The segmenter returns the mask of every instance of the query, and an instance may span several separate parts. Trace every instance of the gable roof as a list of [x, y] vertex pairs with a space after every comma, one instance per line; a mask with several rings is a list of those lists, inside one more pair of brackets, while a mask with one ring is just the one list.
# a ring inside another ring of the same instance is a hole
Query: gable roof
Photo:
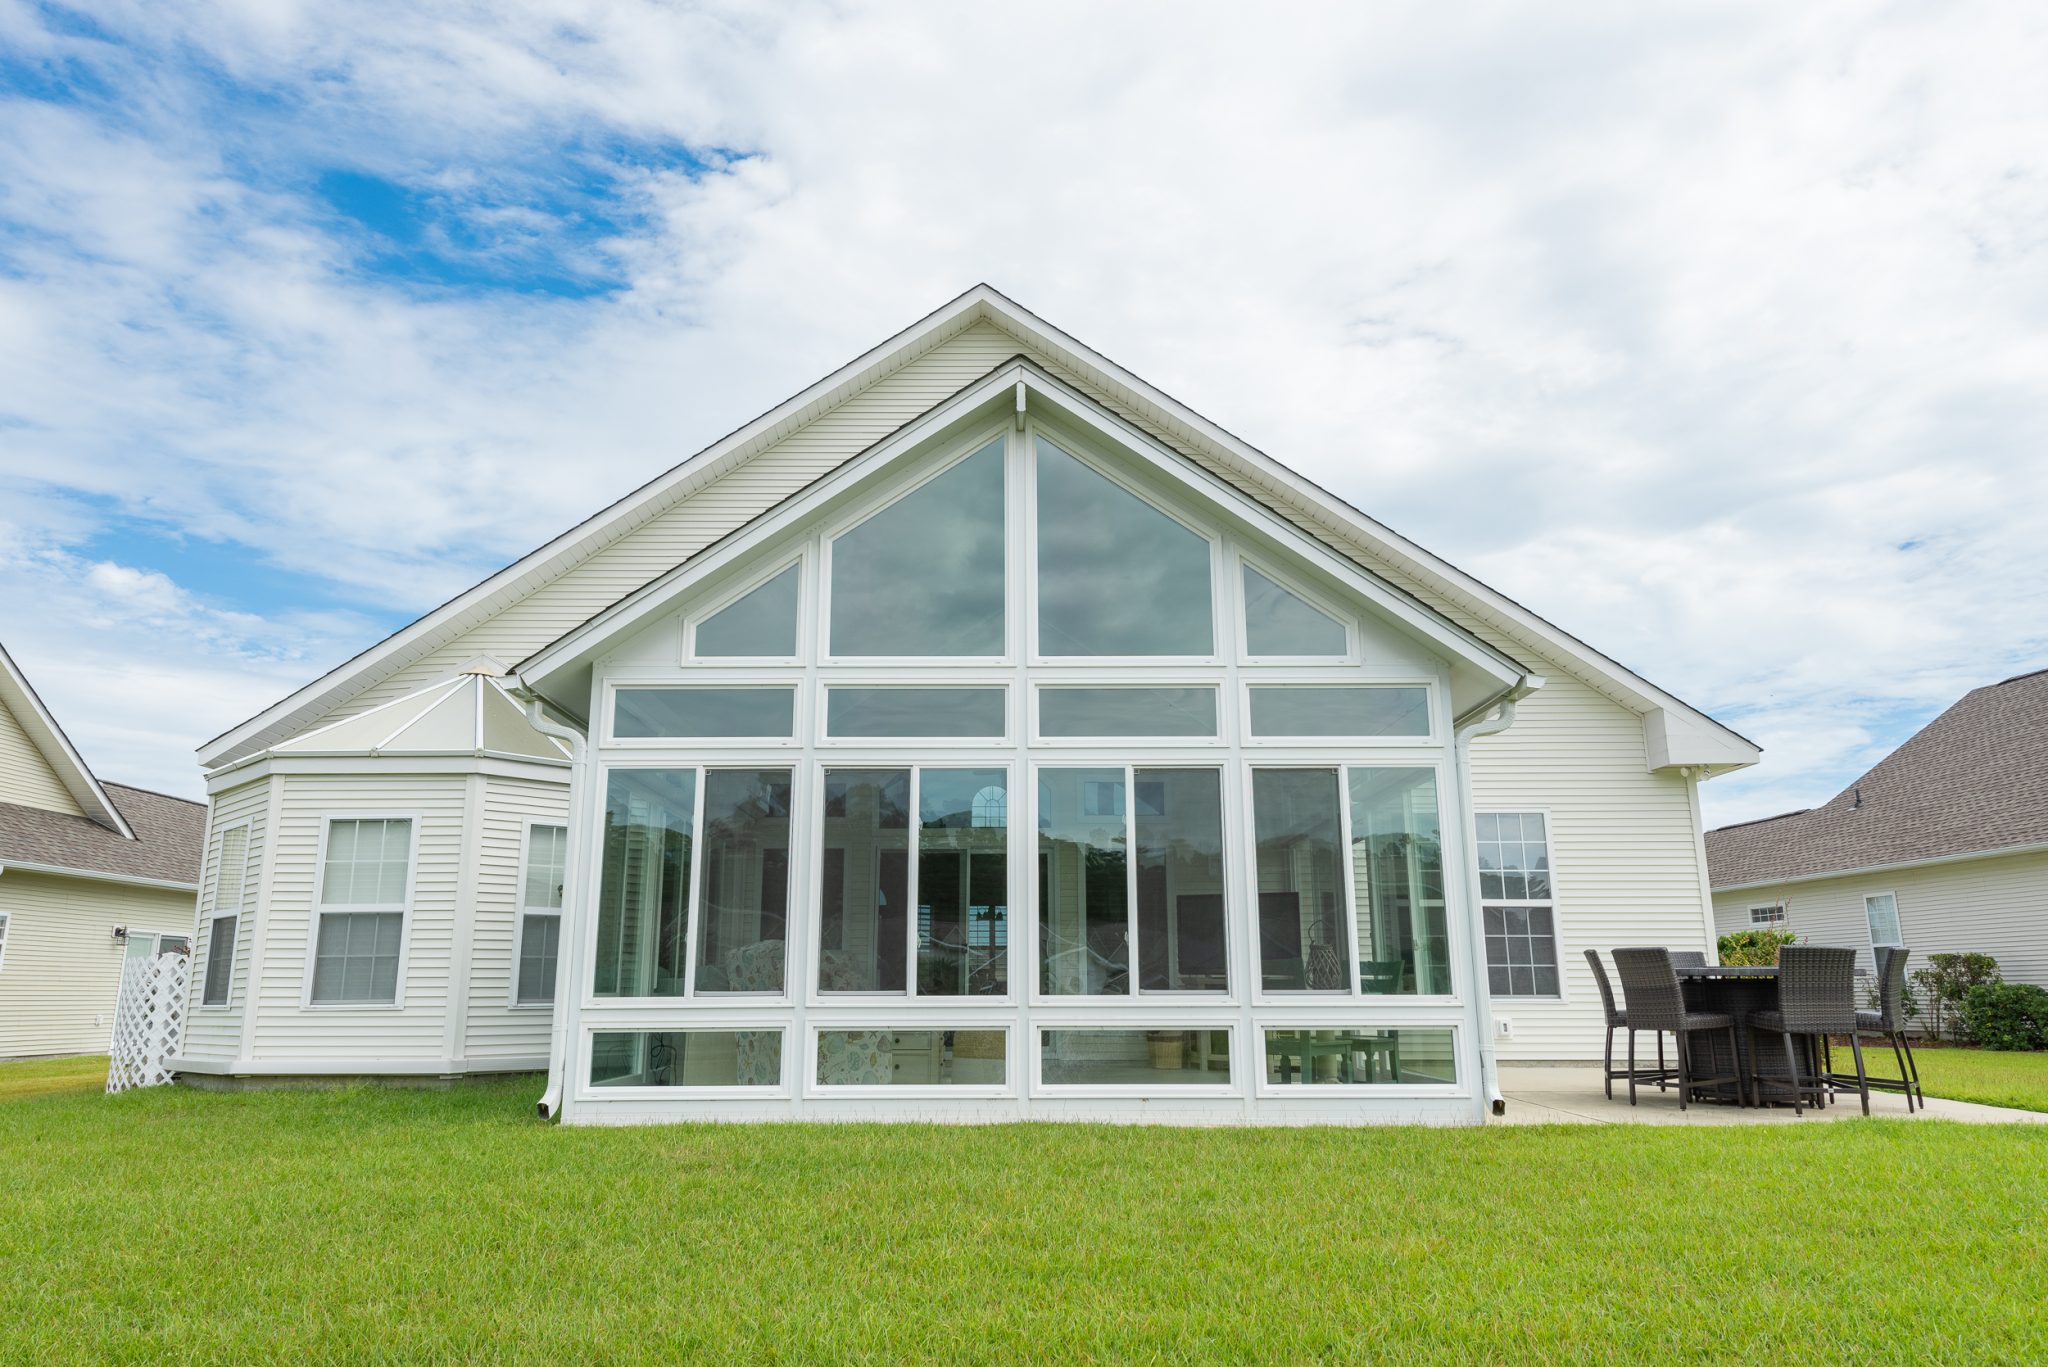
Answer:
[[1360, 512], [984, 284], [977, 285], [906, 329], [446, 604], [198, 749], [200, 762], [210, 769], [285, 740], [359, 693], [651, 520], [808, 422], [980, 321], [1001, 328], [1090, 397], [1352, 559], [1366, 554], [1410, 582], [1389, 579], [1405, 592], [1424, 592], [1455, 606], [1474, 626], [1534, 645], [1584, 682], [1649, 719], [1653, 754], [1663, 763], [1731, 768], [1754, 763], [1760, 752], [1753, 743]]
[[127, 882], [158, 883], [197, 890], [206, 819], [206, 805], [151, 791], [110, 783], [103, 789], [117, 806], [133, 837], [122, 835], [91, 819], [27, 806], [0, 803], [0, 879], [11, 868], [81, 875]]
[[0, 707], [4, 705], [87, 818], [124, 838], [133, 834], [121, 812], [3, 646], [0, 646]]
[[1804, 880], [1856, 871], [2048, 845], [2048, 670], [2015, 677], [1968, 693], [1824, 806], [1709, 831], [1705, 838], [1712, 887], [1726, 889]]

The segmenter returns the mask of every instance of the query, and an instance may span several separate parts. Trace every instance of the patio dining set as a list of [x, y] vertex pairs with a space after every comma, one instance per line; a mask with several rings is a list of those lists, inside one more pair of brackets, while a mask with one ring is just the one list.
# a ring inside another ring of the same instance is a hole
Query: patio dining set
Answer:
[[[1924, 1099], [1904, 1024], [1905, 948], [1877, 946], [1877, 1010], [1859, 1009], [1855, 949], [1788, 944], [1774, 966], [1711, 965], [1702, 953], [1653, 948], [1616, 948], [1612, 955], [1622, 994], [1620, 1004], [1597, 950], [1585, 950], [1602, 998], [1606, 1021], [1605, 1088], [1612, 1100], [1615, 1081], [1627, 1081], [1630, 1106], [1636, 1104], [1639, 1083], [1676, 1090], [1681, 1111], [1696, 1099], [1750, 1107], [1790, 1103], [1796, 1115], [1829, 1104], [1838, 1095], [1859, 1095], [1866, 1116], [1872, 1089], [1903, 1092], [1909, 1112]], [[1889, 1044], [1898, 1067], [1897, 1078], [1869, 1075], [1862, 1042], [1867, 1036]], [[1657, 1064], [1638, 1063], [1637, 1034], [1648, 1031], [1656, 1036]], [[1846, 1040], [1855, 1071], [1835, 1069], [1834, 1040]], [[1626, 1033], [1626, 1066], [1614, 1066], [1615, 1032]], [[1674, 1056], [1667, 1063], [1665, 1035], [1674, 1038]]]

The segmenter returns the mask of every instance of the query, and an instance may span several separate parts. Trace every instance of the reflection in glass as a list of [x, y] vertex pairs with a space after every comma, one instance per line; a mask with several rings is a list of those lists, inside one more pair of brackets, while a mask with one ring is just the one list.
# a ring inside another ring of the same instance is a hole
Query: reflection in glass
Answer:
[[773, 1028], [735, 1031], [597, 1031], [592, 1038], [591, 1085], [598, 1087], [688, 1087], [775, 1086], [780, 1084], [782, 1032]]
[[1552, 898], [1545, 818], [1539, 812], [1482, 814], [1475, 816], [1482, 897], [1488, 899], [1546, 901]]
[[858, 1029], [819, 1032], [816, 1079], [822, 1086], [1001, 1086], [1006, 1080], [1006, 1032], [1002, 1030], [918, 1030]]
[[827, 732], [834, 737], [978, 737], [999, 738], [1005, 734], [1005, 690], [1001, 688], [835, 687], [828, 689]]
[[1208, 687], [1043, 687], [1038, 692], [1040, 734], [1047, 737], [1128, 737], [1183, 736], [1214, 737], [1217, 733], [1216, 689]]
[[1268, 990], [1349, 991], [1350, 985], [1344, 944], [1345, 906], [1341, 869], [1337, 773], [1322, 769], [1258, 769], [1253, 776], [1262, 984]]
[[1269, 1029], [1264, 1032], [1266, 1082], [1277, 1085], [1389, 1085], [1393, 1084], [1450, 1085], [1457, 1081], [1452, 1029], [1436, 1027], [1390, 1029], [1345, 1027], [1326, 1029]]
[[1205, 656], [1212, 653], [1210, 547], [1205, 539], [1042, 438], [1037, 442], [1038, 650], [1042, 656], [1151, 655]]
[[1248, 564], [1243, 567], [1247, 642], [1248, 652], [1254, 656], [1343, 656], [1347, 651], [1346, 630], [1341, 623]]
[[842, 657], [907, 656], [1002, 656], [1005, 652], [1004, 627], [1005, 571], [1003, 441], [999, 438], [832, 541], [830, 654]]
[[695, 652], [699, 657], [788, 658], [797, 654], [798, 603], [801, 565], [794, 564], [699, 623], [695, 632]]
[[1001, 996], [1008, 991], [1007, 771], [1000, 769], [924, 769], [919, 772], [918, 952], [917, 991], [920, 995]]
[[614, 735], [623, 738], [687, 737], [692, 738], [785, 738], [793, 735], [794, 688], [619, 688], [616, 693]]
[[697, 774], [691, 769], [611, 769], [608, 779], [592, 992], [599, 997], [679, 996], [683, 994]]
[[1249, 689], [1251, 733], [1259, 737], [1296, 736], [1426, 737], [1430, 732], [1426, 687], [1374, 686], [1305, 687], [1301, 686], [1256, 686]]
[[1200, 1029], [1046, 1029], [1041, 1032], [1041, 1079], [1049, 1085], [1172, 1086], [1227, 1085], [1231, 1077], [1228, 1030]]
[[710, 770], [705, 774], [702, 890], [695, 991], [699, 994], [735, 992], [773, 993], [783, 991], [789, 872], [790, 770]]
[[1368, 994], [1448, 994], [1450, 979], [1441, 841], [1435, 773], [1430, 768], [1352, 768], [1348, 773], [1353, 874], [1358, 921], [1358, 954], [1361, 990]]
[[824, 853], [821, 902], [819, 988], [821, 992], [903, 992], [906, 985], [910, 776], [909, 769], [835, 769], [825, 772]]
[[1038, 775], [1040, 990], [1048, 994], [1127, 994], [1131, 991], [1125, 821], [1125, 775], [1121, 768], [1083, 769], [1042, 769]]
[[1227, 985], [1220, 776], [1214, 769], [1136, 769], [1132, 789], [1136, 853], [1137, 912], [1141, 990], [1225, 992]]

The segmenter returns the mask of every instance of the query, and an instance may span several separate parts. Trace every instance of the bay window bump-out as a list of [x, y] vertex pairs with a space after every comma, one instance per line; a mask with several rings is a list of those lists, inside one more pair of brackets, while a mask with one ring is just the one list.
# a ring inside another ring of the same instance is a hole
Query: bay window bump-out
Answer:
[[395, 1007], [402, 1004], [405, 926], [410, 905], [417, 821], [411, 816], [326, 817], [316, 885], [315, 914], [305, 1000], [311, 1006]]

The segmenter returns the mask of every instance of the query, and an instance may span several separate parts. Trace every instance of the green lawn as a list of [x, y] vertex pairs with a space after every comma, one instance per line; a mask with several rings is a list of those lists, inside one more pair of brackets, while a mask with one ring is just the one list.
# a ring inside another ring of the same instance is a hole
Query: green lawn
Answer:
[[[2048, 1111], [2048, 1053], [1999, 1052], [1961, 1048], [1917, 1048], [1914, 1056], [1924, 1090], [1929, 1095], [2037, 1111]], [[1866, 1041], [1866, 1062], [1871, 1071], [1893, 1077], [1898, 1069], [1888, 1048], [1873, 1049]], [[1836, 1049], [1837, 1067], [1841, 1066], [1842, 1050]]]
[[2048, 1130], [1892, 1121], [1773, 1127], [1514, 1127], [1459, 1132], [1066, 1127], [672, 1127], [614, 1131], [545, 1126], [531, 1118], [533, 1081], [433, 1092], [378, 1090], [214, 1095], [183, 1088], [30, 1097], [0, 1107], [0, 1361], [240, 1360], [781, 1361], [1206, 1361], [1598, 1359], [2043, 1360], [2048, 1354], [2038, 1269], [2048, 1264]]
[[110, 1061], [107, 1056], [97, 1055], [0, 1064], [0, 1102], [41, 1095], [104, 1089]]

